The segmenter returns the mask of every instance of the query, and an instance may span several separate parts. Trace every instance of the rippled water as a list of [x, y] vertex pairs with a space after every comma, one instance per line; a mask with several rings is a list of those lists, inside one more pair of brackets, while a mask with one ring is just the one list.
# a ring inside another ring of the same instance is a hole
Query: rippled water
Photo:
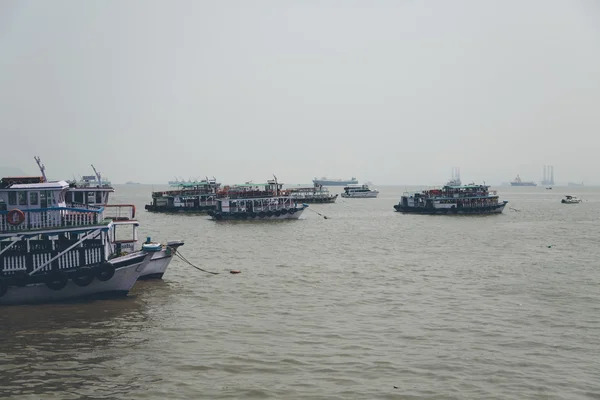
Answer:
[[[340, 199], [334, 205], [313, 205], [309, 208], [330, 217], [326, 219], [308, 210], [299, 221], [261, 222], [212, 222], [204, 216], [150, 214], [142, 210], [152, 186], [118, 186], [114, 201], [138, 204], [141, 235], [160, 240], [185, 239], [181, 254], [202, 268], [217, 271], [220, 275], [207, 275], [175, 259], [162, 281], [137, 282], [129, 298], [68, 304], [0, 308], [0, 397], [20, 399], [54, 398], [207, 399], [311, 398], [346, 399], [454, 398], [459, 399], [577, 399], [600, 398], [600, 267], [598, 241], [600, 230], [600, 190], [592, 188], [563, 189], [525, 188], [500, 188], [500, 194], [514, 209], [495, 216], [412, 216], [392, 212], [404, 188], [382, 187], [379, 199]], [[585, 201], [578, 205], [562, 205], [559, 200], [566, 193], [579, 195]], [[230, 269], [241, 269], [239, 276], [227, 273]]]

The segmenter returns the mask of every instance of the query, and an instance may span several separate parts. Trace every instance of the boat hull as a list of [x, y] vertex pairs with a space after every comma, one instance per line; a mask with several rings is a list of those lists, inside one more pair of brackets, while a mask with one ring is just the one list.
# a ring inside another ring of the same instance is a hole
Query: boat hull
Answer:
[[322, 204], [327, 203], [334, 203], [336, 200], [338, 195], [332, 195], [334, 196], [326, 197], [297, 197], [299, 198], [293, 197], [296, 201], [309, 204], [314, 204], [318, 203]]
[[494, 214], [502, 213], [507, 203], [507, 202], [493, 206], [484, 207], [462, 208], [442, 208], [420, 207], [415, 207], [403, 206], [399, 204], [395, 205], [394, 206], [395, 211], [402, 213], [422, 214], [437, 215], [471, 215]]
[[138, 279], [142, 280], [151, 279], [162, 279], [163, 276], [168, 266], [172, 260], [178, 248], [185, 243], [182, 241], [176, 241], [170, 242], [159, 251], [153, 252], [150, 260], [142, 272]]
[[236, 213], [215, 213], [210, 217], [214, 220], [220, 221], [223, 220], [234, 220], [257, 221], [284, 220], [289, 219], [299, 219], [306, 207], [302, 208], [298, 208], [296, 212], [278, 215], [267, 215], [266, 212], [264, 216], [260, 213], [256, 214], [252, 217], [250, 213], [246, 212]]
[[160, 206], [156, 206], [149, 204], [145, 205], [145, 209], [150, 212], [175, 213], [206, 213], [217, 208], [215, 205], [206, 206], [190, 207], [174, 207]]
[[378, 196], [379, 192], [360, 192], [356, 193], [350, 193], [352, 194], [343, 193], [342, 192], [341, 197], [346, 198], [375, 198]]
[[4, 296], [0, 297], [0, 305], [36, 304], [53, 302], [98, 296], [126, 296], [148, 264], [151, 258], [151, 254], [143, 252], [138, 254], [132, 254], [107, 261], [115, 266], [115, 272], [113, 277], [107, 281], [102, 281], [95, 279], [87, 286], [83, 287], [77, 286], [71, 279], [62, 290], [54, 290], [47, 287], [45, 283], [40, 283], [30, 284], [23, 287], [17, 287], [13, 286], [9, 287]]

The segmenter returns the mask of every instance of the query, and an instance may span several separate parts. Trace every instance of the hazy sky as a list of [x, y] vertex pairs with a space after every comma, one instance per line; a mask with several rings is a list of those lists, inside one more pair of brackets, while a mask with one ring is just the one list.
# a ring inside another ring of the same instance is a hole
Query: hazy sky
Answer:
[[308, 182], [315, 176], [355, 177], [381, 184], [440, 184], [449, 178], [453, 165], [461, 168], [463, 181], [509, 182], [518, 172], [523, 179], [540, 181], [543, 164], [555, 164], [555, 180], [600, 183], [600, 4], [595, 0], [418, 1], [414, 0], [194, 1], [54, 1], [1, 0], [0, 5], [0, 126], [2, 149], [0, 164], [36, 173], [34, 155], [41, 156], [51, 177], [66, 179], [91, 172], [91, 162], [115, 183], [131, 180], [160, 184], [176, 177], [214, 176], [224, 183], [265, 180], [275, 173], [283, 183]]

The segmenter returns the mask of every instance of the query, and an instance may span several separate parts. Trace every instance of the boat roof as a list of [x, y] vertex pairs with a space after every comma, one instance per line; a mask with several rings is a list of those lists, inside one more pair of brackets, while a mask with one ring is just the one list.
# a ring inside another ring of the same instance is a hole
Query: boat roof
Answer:
[[484, 187], [488, 187], [490, 186], [484, 185], [473, 185], [455, 186], [447, 185], [443, 187], [445, 188], [456, 189], [478, 189]]
[[28, 189], [61, 189], [68, 188], [69, 185], [66, 181], [62, 180], [60, 181], [37, 183], [17, 184], [13, 184], [3, 189], [19, 190]]

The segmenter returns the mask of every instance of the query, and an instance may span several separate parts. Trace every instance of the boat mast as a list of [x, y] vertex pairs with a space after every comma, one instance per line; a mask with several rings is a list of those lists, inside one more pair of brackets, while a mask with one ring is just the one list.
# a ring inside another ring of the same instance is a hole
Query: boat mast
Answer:
[[40, 157], [36, 156], [34, 156], [34, 158], [42, 174], [44, 183], [45, 182], [47, 182], [47, 178], [45, 172], [45, 166], [46, 165], [42, 164]]
[[98, 183], [99, 186], [102, 186], [101, 175], [92, 164], [91, 166], [96, 176]]
[[275, 184], [276, 196], [279, 196], [279, 188], [277, 180], [277, 178], [273, 173], [274, 181], [275, 179]]

